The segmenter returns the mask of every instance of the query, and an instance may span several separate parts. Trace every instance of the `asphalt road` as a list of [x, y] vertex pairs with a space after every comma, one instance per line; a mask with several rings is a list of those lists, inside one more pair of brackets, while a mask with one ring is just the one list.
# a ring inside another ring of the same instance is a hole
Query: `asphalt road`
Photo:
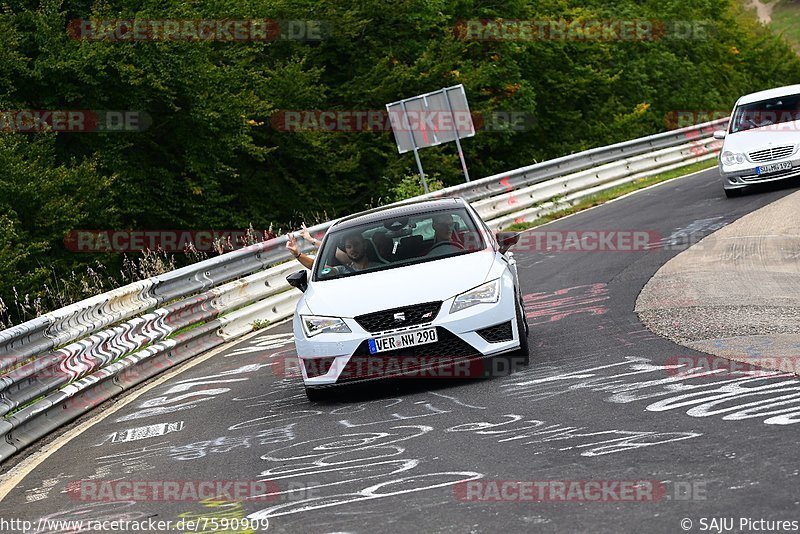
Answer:
[[[800, 417], [800, 381], [785, 377], [756, 376], [690, 377], [670, 366], [678, 356], [696, 354], [646, 331], [633, 311], [637, 294], [658, 268], [692, 241], [797, 189], [775, 188], [736, 199], [726, 199], [714, 170], [667, 183], [548, 225], [539, 230], [650, 230], [666, 246], [637, 251], [516, 251], [531, 330], [531, 365], [513, 374], [480, 380], [448, 379], [400, 380], [351, 391], [333, 403], [309, 404], [299, 379], [283, 372], [293, 349], [288, 324], [263, 331], [155, 387], [91, 427], [41, 462], [0, 504], [0, 517], [31, 520], [169, 520], [205, 518], [205, 530], [211, 530], [211, 519], [268, 518], [273, 532], [640, 532], [681, 532], [692, 520], [691, 533], [709, 529], [712, 518], [733, 518], [741, 531], [740, 519], [800, 521], [800, 453], [797, 446]], [[103, 502], [87, 482], [123, 481], [269, 481], [269, 497], [230, 503], [154, 500]], [[545, 502], [516, 498], [511, 486], [496, 481], [538, 481]], [[589, 494], [587, 481], [602, 482], [608, 491], [597, 500]], [[638, 503], [616, 490], [638, 480]], [[572, 500], [564, 502], [556, 491], [568, 487]]]

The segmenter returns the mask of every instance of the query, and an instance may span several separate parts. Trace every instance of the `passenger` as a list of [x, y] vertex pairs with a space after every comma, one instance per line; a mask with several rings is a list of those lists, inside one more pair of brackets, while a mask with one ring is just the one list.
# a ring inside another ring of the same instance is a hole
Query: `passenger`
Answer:
[[[296, 238], [293, 234], [289, 233], [287, 236], [287, 242], [286, 247], [295, 258], [302, 265], [308, 269], [312, 268], [315, 256], [306, 254], [299, 251]], [[302, 228], [300, 232], [301, 237], [315, 247], [319, 248], [321, 241], [311, 236], [305, 224], [306, 223], [302, 223]], [[343, 264], [349, 261], [345, 252], [339, 248], [336, 249], [336, 258]]]
[[349, 261], [344, 264], [339, 266], [326, 266], [321, 273], [324, 276], [336, 276], [381, 266], [382, 264], [371, 261], [367, 253], [367, 241], [360, 232], [352, 232], [343, 238], [344, 251], [347, 255]]

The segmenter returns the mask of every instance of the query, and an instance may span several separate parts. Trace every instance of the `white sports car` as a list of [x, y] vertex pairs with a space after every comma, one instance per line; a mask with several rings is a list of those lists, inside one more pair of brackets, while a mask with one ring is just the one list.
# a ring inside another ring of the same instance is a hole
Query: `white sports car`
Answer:
[[[286, 277], [290, 284], [304, 292], [293, 317], [294, 340], [308, 399], [317, 400], [335, 385], [395, 376], [478, 376], [476, 362], [487, 362], [487, 357], [515, 352], [515, 359], [527, 365], [529, 357], [528, 332], [513, 254], [507, 251], [518, 240], [517, 234], [499, 233], [495, 236], [468, 203], [460, 198], [417, 202], [372, 210], [336, 221], [327, 232], [310, 273], [305, 269]], [[430, 373], [432, 369], [448, 369], [448, 373]]]

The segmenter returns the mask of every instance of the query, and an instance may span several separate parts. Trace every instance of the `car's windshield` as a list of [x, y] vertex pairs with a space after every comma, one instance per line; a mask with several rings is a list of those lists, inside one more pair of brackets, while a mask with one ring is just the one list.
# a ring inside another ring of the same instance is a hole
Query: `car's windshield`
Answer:
[[731, 133], [773, 125], [784, 124], [800, 119], [800, 95], [791, 95], [738, 106], [735, 111], [731, 125]]
[[364, 225], [331, 232], [325, 240], [315, 266], [315, 280], [327, 280], [435, 260], [482, 250], [486, 246], [480, 230], [464, 207], [457, 209], [428, 212], [415, 215], [382, 219]]

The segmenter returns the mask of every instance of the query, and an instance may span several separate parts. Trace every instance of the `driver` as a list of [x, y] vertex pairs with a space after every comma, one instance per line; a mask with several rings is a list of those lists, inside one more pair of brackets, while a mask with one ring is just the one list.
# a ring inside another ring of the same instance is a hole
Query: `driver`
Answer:
[[447, 213], [448, 214], [437, 214], [432, 217], [432, 226], [434, 230], [434, 243], [444, 242], [448, 242], [452, 241], [452, 234], [455, 223], [451, 214]]
[[426, 255], [430, 255], [434, 253], [438, 255], [450, 253], [465, 248], [458, 241], [454, 234], [455, 222], [451, 213], [445, 213], [441, 214], [437, 214], [432, 217], [432, 225], [434, 232], [434, 242], [431, 248], [427, 251]]

